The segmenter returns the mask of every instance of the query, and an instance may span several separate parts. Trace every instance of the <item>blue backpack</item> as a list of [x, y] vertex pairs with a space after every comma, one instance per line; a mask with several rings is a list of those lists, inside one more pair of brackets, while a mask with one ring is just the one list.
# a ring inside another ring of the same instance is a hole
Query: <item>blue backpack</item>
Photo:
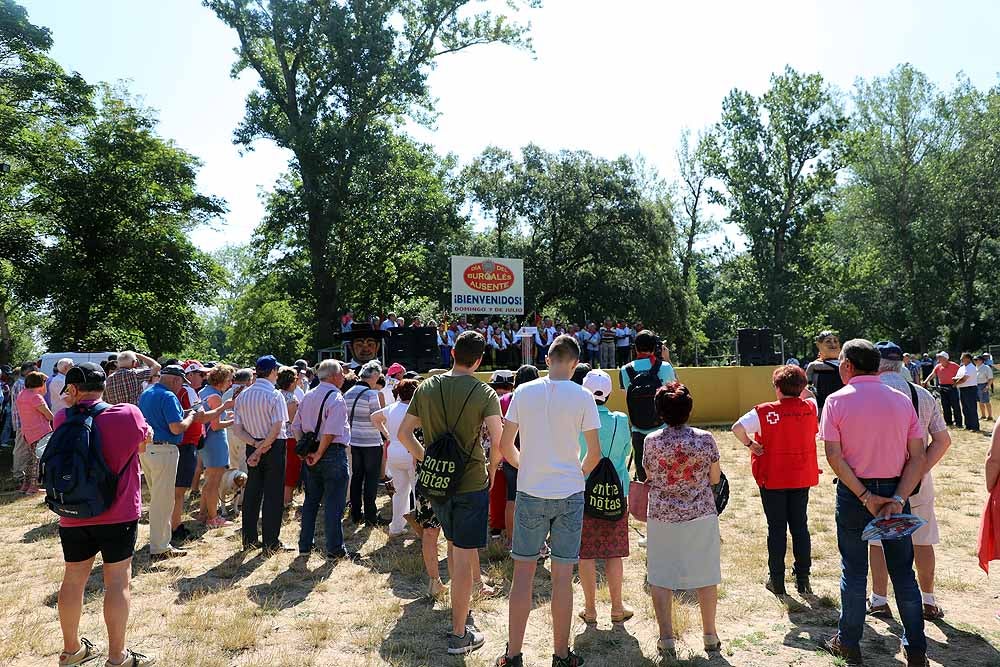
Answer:
[[111, 406], [103, 401], [88, 407], [78, 406], [67, 408], [65, 421], [52, 434], [40, 461], [40, 478], [46, 490], [45, 504], [55, 513], [64, 517], [83, 519], [96, 517], [106, 511], [116, 499], [119, 477], [131, 463], [132, 457], [117, 474], [109, 469], [102, 453], [99, 436], [93, 425], [93, 419]]

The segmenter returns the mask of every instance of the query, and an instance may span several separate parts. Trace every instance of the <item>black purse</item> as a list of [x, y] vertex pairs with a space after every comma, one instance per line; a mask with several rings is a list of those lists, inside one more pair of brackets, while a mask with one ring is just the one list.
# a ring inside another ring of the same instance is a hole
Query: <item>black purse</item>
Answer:
[[318, 451], [319, 443], [319, 431], [321, 427], [325, 403], [334, 390], [329, 390], [324, 397], [319, 411], [315, 428], [313, 432], [306, 432], [296, 443], [295, 452], [299, 457], [304, 458], [309, 455]]

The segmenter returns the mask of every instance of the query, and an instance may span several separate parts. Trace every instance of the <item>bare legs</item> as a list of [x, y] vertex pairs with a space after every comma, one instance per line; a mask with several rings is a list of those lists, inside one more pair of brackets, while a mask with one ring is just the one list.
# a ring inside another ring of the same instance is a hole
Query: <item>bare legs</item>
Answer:
[[[109, 639], [108, 656], [111, 661], [117, 663], [124, 660], [125, 636], [130, 604], [130, 583], [132, 558], [116, 563], [104, 565], [104, 616]], [[80, 650], [79, 626], [82, 610], [85, 587], [93, 566], [94, 557], [86, 561], [65, 564], [65, 573], [58, 595], [58, 610], [64, 645], [64, 652], [72, 654]]]
[[[613, 558], [605, 560], [605, 570], [611, 601], [611, 613], [616, 616], [624, 613], [624, 607], [622, 595], [623, 583], [623, 562], [621, 558]], [[596, 602], [597, 576], [596, 559], [579, 560], [579, 572], [585, 599], [585, 615], [589, 618], [596, 618]]]
[[[660, 640], [672, 640], [674, 636], [672, 624], [672, 607], [673, 591], [662, 587], [650, 586], [654, 609], [659, 629]], [[699, 604], [702, 619], [703, 631], [704, 636], [716, 636], [717, 632], [715, 620], [717, 605], [717, 586], [710, 586], [697, 589]]]
[[226, 468], [216, 467], [205, 468], [205, 485], [203, 488], [200, 503], [200, 517], [203, 522], [217, 517], [218, 506], [219, 502], [219, 494], [221, 478]]

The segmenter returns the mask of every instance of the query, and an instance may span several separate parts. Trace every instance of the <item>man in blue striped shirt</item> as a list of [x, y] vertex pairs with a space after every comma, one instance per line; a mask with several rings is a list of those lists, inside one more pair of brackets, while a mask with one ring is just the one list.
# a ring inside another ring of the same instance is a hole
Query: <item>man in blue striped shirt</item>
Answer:
[[[279, 540], [282, 518], [288, 413], [285, 401], [275, 387], [280, 364], [273, 355], [259, 357], [256, 363], [257, 381], [239, 394], [234, 405], [235, 419], [232, 432], [246, 443], [248, 477], [244, 493], [242, 533], [244, 549], [262, 547], [268, 554], [287, 549]], [[258, 541], [257, 524], [260, 518], [262, 525], [262, 539]]]

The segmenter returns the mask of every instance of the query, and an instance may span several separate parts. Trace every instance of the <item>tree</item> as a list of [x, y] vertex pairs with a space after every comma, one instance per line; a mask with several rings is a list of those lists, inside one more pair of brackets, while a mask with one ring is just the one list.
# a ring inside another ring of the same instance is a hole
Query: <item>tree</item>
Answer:
[[521, 166], [507, 150], [490, 146], [463, 170], [462, 179], [472, 201], [493, 218], [496, 229], [496, 241], [495, 250], [491, 253], [503, 258], [505, 233], [519, 224], [520, 206], [521, 200], [524, 195], [524, 178], [520, 170]]
[[[636, 162], [624, 156], [614, 160], [601, 159], [585, 151], [548, 152], [533, 144], [523, 148], [520, 161], [491, 148], [476, 162], [477, 170], [465, 172], [472, 175], [476, 189], [469, 194], [476, 202], [490, 202], [518, 215], [505, 215], [505, 252], [524, 259], [527, 309], [538, 312], [556, 312], [578, 321], [614, 316], [639, 318], [672, 337], [686, 335], [687, 325], [681, 286], [674, 258], [674, 233], [671, 201], [661, 181]], [[480, 235], [473, 251], [490, 254], [496, 248], [492, 234]], [[501, 202], [517, 200], [509, 209]], [[481, 167], [490, 164], [488, 177]]]
[[[316, 348], [332, 344], [338, 310], [344, 302], [337, 264], [343, 260], [337, 250], [350, 233], [356, 172], [371, 151], [379, 151], [397, 118], [408, 115], [426, 123], [434, 105], [427, 89], [427, 75], [438, 57], [477, 45], [497, 43], [528, 47], [527, 28], [512, 22], [507, 14], [470, 10], [471, 0], [388, 0], [384, 2], [316, 0], [205, 0], [206, 6], [237, 33], [240, 42], [233, 76], [249, 68], [259, 74], [259, 88], [248, 96], [246, 116], [234, 135], [237, 142], [249, 147], [258, 138], [267, 138], [293, 153], [292, 169], [298, 177], [305, 231], [297, 243], [308, 253], [311, 300], [315, 323], [312, 339]], [[538, 0], [511, 0], [507, 4], [514, 12], [521, 7], [538, 5]]]
[[728, 207], [728, 220], [738, 226], [747, 239], [753, 282], [747, 285], [760, 324], [768, 325], [787, 335], [793, 334], [796, 302], [812, 277], [802, 249], [808, 227], [822, 221], [831, 204], [831, 196], [843, 157], [841, 139], [847, 121], [828, 86], [819, 74], [803, 75], [787, 66], [783, 74], [772, 76], [770, 89], [758, 98], [745, 91], [733, 90], [723, 102], [722, 118], [706, 140], [706, 170], [721, 182], [722, 190], [712, 190], [713, 200]]
[[939, 323], [932, 310], [924, 306], [930, 300], [936, 300], [933, 259], [937, 251], [924, 232], [934, 225], [927, 218], [932, 206], [930, 162], [945, 149], [953, 132], [944, 99], [926, 76], [908, 64], [897, 66], [888, 76], [858, 82], [854, 98], [855, 108], [851, 124], [850, 187], [844, 194], [856, 204], [851, 213], [870, 234], [858, 238], [867, 240], [874, 231], [881, 247], [880, 257], [886, 269], [902, 270], [902, 280], [896, 279], [898, 298], [882, 299], [882, 322], [891, 317], [898, 335], [924, 349]]
[[29, 168], [23, 157], [49, 148], [44, 145], [44, 127], [53, 122], [70, 122], [91, 112], [90, 97], [92, 90], [77, 73], [67, 74], [48, 54], [53, 44], [49, 31], [30, 22], [24, 8], [10, 0], [0, 0], [0, 163], [12, 167], [8, 173], [0, 173], [0, 326], [0, 363], [9, 363], [27, 350], [19, 325], [36, 325], [40, 318], [28, 304], [25, 285], [26, 276], [38, 269], [37, 262], [26, 249], [37, 245], [39, 236], [36, 221], [30, 214], [31, 197], [30, 186], [36, 175]]
[[690, 131], [685, 129], [681, 134], [679, 146], [676, 155], [680, 179], [682, 221], [683, 225], [680, 231], [681, 243], [680, 265], [682, 282], [686, 288], [690, 285], [697, 243], [716, 230], [717, 226], [714, 220], [704, 214], [704, 207], [708, 203], [709, 185], [709, 175], [705, 166], [705, 147], [701, 134], [693, 148], [690, 144]]
[[198, 192], [195, 184], [199, 160], [156, 135], [152, 113], [132, 105], [122, 93], [103, 87], [96, 115], [75, 127], [53, 126], [50, 131], [60, 150], [30, 156], [31, 169], [41, 177], [32, 187], [34, 195], [33, 214], [39, 218], [47, 240], [35, 253], [45, 269], [32, 274], [36, 303], [46, 303], [52, 315], [46, 330], [51, 349], [122, 349], [131, 345], [158, 355], [165, 350], [181, 350], [197, 333], [200, 326], [194, 307], [207, 302], [217, 290], [222, 274], [212, 259], [195, 248], [186, 233], [225, 211], [224, 202]]
[[947, 323], [962, 349], [971, 349], [987, 341], [981, 326], [987, 312], [994, 310], [981, 300], [982, 287], [992, 273], [983, 267], [997, 268], [1000, 248], [1000, 191], [997, 186], [1000, 181], [1000, 86], [985, 93], [977, 90], [967, 80], [961, 82], [949, 99], [949, 107], [955, 119], [956, 134], [947, 151], [941, 157], [933, 178], [933, 214], [939, 220], [934, 233], [945, 259], [939, 275], [946, 275], [949, 268], [954, 276], [955, 296], [950, 300], [953, 306]]

